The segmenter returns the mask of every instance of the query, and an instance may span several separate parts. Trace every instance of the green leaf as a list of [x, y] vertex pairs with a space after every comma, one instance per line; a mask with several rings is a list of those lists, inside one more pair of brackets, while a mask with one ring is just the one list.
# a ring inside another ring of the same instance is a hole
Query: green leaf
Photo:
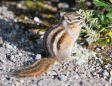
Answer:
[[37, 3], [37, 7], [38, 5], [40, 8], [44, 8], [45, 6], [43, 2], [39, 1], [37, 1], [36, 5]]
[[101, 39], [97, 41], [100, 45], [105, 46], [107, 44], [106, 39], [105, 37], [105, 39]]
[[93, 3], [97, 6], [101, 6], [105, 7], [109, 6], [109, 3], [102, 1], [94, 1]]
[[107, 12], [106, 17], [108, 17], [111, 21], [112, 19], [112, 11], [108, 13]]
[[101, 24], [108, 24], [107, 18], [102, 14], [100, 14], [99, 17], [101, 21]]
[[110, 10], [112, 11], [112, 4], [108, 5], [110, 6], [105, 7], [106, 12], [107, 11], [111, 11]]
[[27, 6], [30, 7], [34, 7], [35, 5], [35, 3], [31, 1], [27, 1]]

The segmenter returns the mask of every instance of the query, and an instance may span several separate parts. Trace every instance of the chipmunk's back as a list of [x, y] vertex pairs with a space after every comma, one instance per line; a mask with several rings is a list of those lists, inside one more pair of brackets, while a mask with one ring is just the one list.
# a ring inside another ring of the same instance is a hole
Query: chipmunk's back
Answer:
[[84, 20], [84, 18], [80, 15], [76, 13], [65, 13], [61, 19], [60, 21], [62, 21], [59, 24], [54, 27], [49, 29], [46, 33], [44, 37], [44, 45], [46, 50], [51, 56], [56, 58], [56, 59], [60, 61], [61, 60], [63, 60], [70, 56], [72, 48], [74, 43], [78, 37], [82, 26], [83, 26]]

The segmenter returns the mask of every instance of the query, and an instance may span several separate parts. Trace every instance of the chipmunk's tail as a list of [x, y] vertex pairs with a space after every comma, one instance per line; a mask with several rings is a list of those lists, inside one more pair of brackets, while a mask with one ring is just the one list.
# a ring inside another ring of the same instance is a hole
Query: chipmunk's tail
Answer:
[[53, 58], [44, 58], [42, 59], [38, 61], [37, 61], [31, 65], [25, 68], [18, 71], [15, 71], [12, 75], [20, 77], [26, 77], [33, 76], [37, 76], [35, 75], [39, 76], [44, 73], [48, 71], [49, 69], [49, 67], [50, 69], [52, 65], [53, 67], [53, 65], [57, 60]]

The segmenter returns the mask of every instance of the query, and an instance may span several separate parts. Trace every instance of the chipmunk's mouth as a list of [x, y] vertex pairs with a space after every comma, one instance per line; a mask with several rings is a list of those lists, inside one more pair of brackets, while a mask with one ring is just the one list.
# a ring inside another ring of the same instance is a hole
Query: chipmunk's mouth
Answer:
[[85, 26], [85, 21], [84, 21], [79, 24], [83, 27]]

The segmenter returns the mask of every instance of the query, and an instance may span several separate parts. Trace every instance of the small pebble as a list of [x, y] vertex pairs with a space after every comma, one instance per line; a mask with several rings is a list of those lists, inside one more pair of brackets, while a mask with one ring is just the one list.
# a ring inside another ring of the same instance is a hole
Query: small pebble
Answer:
[[35, 60], [41, 59], [42, 55], [41, 57], [41, 54], [37, 54], [35, 59], [37, 59]]
[[109, 83], [112, 83], [112, 75], [109, 79]]
[[14, 45], [13, 47], [16, 49], [18, 47]]
[[41, 21], [40, 20], [38, 17], [34, 17], [34, 21], [37, 22]]
[[14, 55], [11, 55], [10, 59], [13, 61], [14, 59]]
[[111, 78], [112, 76], [112, 68], [110, 72]]
[[24, 80], [20, 79], [20, 83], [24, 83]]
[[69, 5], [67, 3], [63, 2], [64, 3], [60, 3], [58, 4], [58, 8], [69, 8]]
[[58, 77], [58, 80], [63, 81], [67, 80], [67, 76], [63, 75], [62, 75]]
[[93, 72], [92, 75], [96, 76], [98, 74], [95, 72]]
[[112, 66], [111, 64], [108, 64], [106, 65], [105, 66], [106, 69]]
[[15, 84], [18, 86], [20, 85], [20, 81], [18, 80], [14, 82], [16, 83]]
[[56, 71], [50, 70], [50, 72], [49, 70], [47, 74], [52, 75], [50, 76], [57, 75]]
[[78, 74], [76, 72], [73, 77], [77, 78], [76, 79], [80, 78]]
[[23, 38], [22, 37], [21, 42], [25, 42], [25, 39]]
[[10, 35], [16, 35], [17, 34], [16, 30], [12, 30], [11, 32], [12, 34]]
[[19, 29], [19, 25], [15, 25], [15, 29], [18, 30]]
[[108, 75], [109, 77], [109, 74], [107, 70], [104, 70], [103, 75], [103, 76], [105, 79]]
[[46, 33], [42, 31], [39, 32], [40, 35], [44, 35]]
[[97, 47], [96, 50], [98, 52], [102, 51], [101, 50], [101, 49]]
[[9, 23], [10, 26], [14, 25], [12, 24], [14, 23]]
[[12, 48], [12, 46], [8, 43], [6, 43], [6, 48]]
[[18, 3], [17, 6], [19, 8], [23, 7], [22, 6], [22, 4]]
[[20, 55], [18, 56], [22, 56], [22, 53], [21, 52], [17, 53]]
[[16, 86], [13, 84], [11, 84], [11, 86]]

